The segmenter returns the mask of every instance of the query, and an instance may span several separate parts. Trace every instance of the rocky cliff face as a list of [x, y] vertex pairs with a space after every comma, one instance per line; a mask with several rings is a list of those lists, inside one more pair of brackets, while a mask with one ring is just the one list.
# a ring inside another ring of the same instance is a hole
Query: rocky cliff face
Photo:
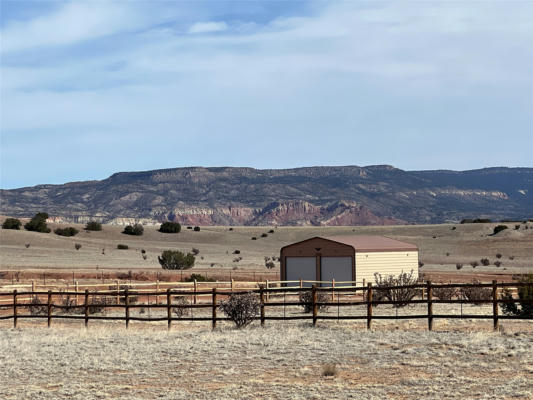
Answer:
[[533, 216], [533, 168], [492, 168], [469, 171], [405, 171], [389, 166], [372, 166], [366, 167], [348, 166], [344, 167], [317, 167], [281, 170], [258, 170], [250, 168], [183, 168], [115, 174], [102, 181], [75, 182], [62, 185], [40, 185], [33, 187], [1, 191], [0, 213], [13, 216], [30, 216], [39, 211], [46, 211], [57, 220], [83, 223], [91, 219], [117, 224], [140, 222], [147, 224], [170, 220], [190, 225], [363, 225], [409, 223], [435, 223], [471, 217], [504, 218], [524, 218]]

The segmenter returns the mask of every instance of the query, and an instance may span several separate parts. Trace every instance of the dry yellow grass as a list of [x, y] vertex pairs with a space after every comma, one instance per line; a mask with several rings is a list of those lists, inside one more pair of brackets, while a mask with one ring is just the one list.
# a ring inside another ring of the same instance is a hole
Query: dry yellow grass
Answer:
[[[77, 236], [68, 238], [51, 233], [47, 234], [23, 231], [0, 230], [0, 269], [13, 270], [93, 269], [161, 270], [156, 257], [165, 249], [176, 249], [190, 251], [193, 247], [200, 250], [195, 269], [223, 270], [228, 271], [236, 267], [239, 271], [253, 270], [266, 272], [264, 257], [279, 256], [279, 250], [284, 245], [318, 235], [367, 234], [388, 236], [418, 245], [420, 249], [420, 259], [425, 265], [420, 272], [481, 273], [520, 273], [533, 271], [533, 223], [521, 224], [521, 230], [513, 230], [514, 223], [508, 223], [510, 229], [495, 236], [490, 235], [495, 224], [459, 224], [359, 227], [235, 227], [230, 232], [229, 227], [202, 227], [200, 232], [184, 229], [180, 234], [166, 234], [158, 232], [156, 227], [145, 227], [145, 234], [139, 237], [122, 234], [122, 227], [104, 225], [102, 232], [85, 232], [82, 225], [74, 225], [81, 231]], [[484, 256], [492, 262], [488, 267], [479, 266], [474, 270], [470, 265], [471, 261], [479, 261]], [[502, 254], [502, 265], [498, 268], [493, 264], [497, 253]], [[130, 250], [117, 250], [117, 244], [127, 244]], [[238, 248], [242, 261], [234, 262], [236, 255], [232, 254]], [[456, 270], [456, 263], [465, 264], [460, 272]], [[272, 228], [274, 232], [263, 238], [261, 233], [267, 233]], [[74, 247], [75, 242], [83, 245], [78, 251]], [[146, 251], [146, 260], [142, 258], [141, 249]], [[52, 230], [60, 225], [49, 224]], [[254, 235], [258, 240], [250, 240]]]

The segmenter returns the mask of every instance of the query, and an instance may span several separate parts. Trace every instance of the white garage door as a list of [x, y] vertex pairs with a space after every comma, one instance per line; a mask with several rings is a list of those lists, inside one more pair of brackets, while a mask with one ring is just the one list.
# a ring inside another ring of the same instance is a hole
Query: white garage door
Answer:
[[[309, 280], [313, 281], [316, 280], [316, 257], [286, 257], [286, 280]], [[299, 285], [299, 283], [289, 283], [288, 286], [295, 286]], [[304, 284], [304, 286], [308, 287], [313, 285], [310, 283], [308, 284]]]
[[[321, 257], [321, 281], [330, 281], [334, 278], [336, 282], [344, 281], [352, 281], [352, 257]], [[336, 286], [349, 286], [350, 284], [336, 284]]]

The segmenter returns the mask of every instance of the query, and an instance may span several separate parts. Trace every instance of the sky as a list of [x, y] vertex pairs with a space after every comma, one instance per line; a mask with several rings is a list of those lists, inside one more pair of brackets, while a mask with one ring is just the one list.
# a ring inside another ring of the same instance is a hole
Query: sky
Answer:
[[1, 131], [0, 188], [7, 188], [105, 178], [116, 172], [192, 166], [246, 166], [258, 168], [288, 168], [319, 165], [362, 165], [389, 164], [405, 170], [449, 169], [462, 170], [496, 166], [533, 167], [533, 1], [252, 1], [14, 1], [0, 0], [0, 125]]

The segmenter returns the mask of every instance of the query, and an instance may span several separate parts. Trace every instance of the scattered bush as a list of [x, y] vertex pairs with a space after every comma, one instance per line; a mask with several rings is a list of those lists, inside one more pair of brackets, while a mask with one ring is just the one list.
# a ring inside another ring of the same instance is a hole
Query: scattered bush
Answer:
[[200, 250], [196, 248], [192, 248], [191, 251], [192, 254], [196, 256], [197, 255], [200, 253]]
[[[517, 303], [505, 303], [501, 304], [502, 310], [505, 315], [518, 315], [522, 316], [533, 317], [533, 274], [529, 274], [520, 278], [519, 282], [530, 284], [527, 286], [518, 287], [518, 297], [520, 308], [518, 307]], [[513, 300], [512, 292], [506, 288], [502, 294], [500, 299], [507, 300]]]
[[147, 255], [145, 254], [142, 255], [143, 260], [147, 260]]
[[196, 232], [198, 232], [202, 229], [198, 226], [195, 226], [193, 230]]
[[418, 264], [420, 269], [421, 268], [425, 265], [423, 262], [419, 261]]
[[190, 303], [186, 296], [180, 296], [176, 298], [175, 298], [172, 303], [172, 309], [175, 314], [180, 318], [188, 314], [190, 307]]
[[457, 263], [456, 265], [456, 269], [459, 270], [463, 268], [463, 264], [461, 263]]
[[187, 226], [187, 229], [191, 230], [194, 228], [191, 226]]
[[20, 220], [15, 218], [8, 218], [3, 222], [2, 227], [2, 229], [11, 229], [20, 230], [21, 225], [22, 225]]
[[451, 254], [448, 252], [447, 251], [446, 256], [449, 256]]
[[24, 225], [25, 229], [29, 231], [41, 232], [42, 233], [47, 233], [51, 232], [51, 229], [47, 227], [46, 221], [48, 218], [48, 214], [46, 213], [37, 213], [29, 222]]
[[141, 254], [145, 254], [146, 252], [146, 250], [145, 249], [141, 249]]
[[267, 233], [263, 233], [262, 232], [261, 237], [268, 237], [268, 234]]
[[515, 225], [514, 229], [517, 230], [521, 229], [520, 228], [520, 225], [518, 224], [516, 225]]
[[274, 232], [274, 230], [272, 229], [268, 231], [268, 233], [273, 234]]
[[90, 231], [101, 231], [102, 229], [102, 225], [100, 222], [96, 221], [88, 221], [84, 229]]
[[417, 278], [413, 276], [413, 270], [409, 273], [402, 272], [400, 275], [391, 275], [384, 277], [378, 273], [374, 274], [377, 287], [374, 292], [376, 301], [384, 300], [395, 301], [394, 307], [405, 307], [411, 299], [421, 294], [421, 290], [416, 288], [401, 288], [397, 289], [393, 288], [386, 288], [390, 287], [408, 285], [413, 285], [418, 283]]
[[143, 234], [144, 230], [143, 226], [142, 225], [137, 223], [138, 224], [130, 225], [126, 226], [123, 231], [122, 233], [126, 234], [131, 235], [141, 236]]
[[242, 259], [239, 257], [238, 258], [234, 258], [233, 261], [234, 262], [238, 262]]
[[515, 256], [509, 256], [509, 260], [514, 260]]
[[494, 264], [496, 267], [500, 267], [502, 264], [503, 263], [499, 261], [495, 261]]
[[499, 259], [502, 258], [502, 254], [500, 253], [498, 253], [494, 256], [497, 256], [495, 257]]
[[234, 322], [239, 329], [240, 329], [250, 324], [259, 313], [260, 303], [258, 296], [251, 292], [241, 294], [231, 294], [227, 300], [221, 302], [220, 307], [224, 314]]
[[487, 266], [490, 265], [490, 262], [488, 258], [482, 258], [480, 261], [483, 266]]
[[493, 231], [493, 235], [494, 235], [506, 229], [508, 229], [508, 226], [506, 225], [498, 225], [494, 227]]
[[164, 250], [161, 256], [158, 256], [158, 260], [161, 265], [163, 269], [170, 270], [178, 270], [189, 269], [193, 267], [195, 262], [195, 257], [193, 254], [189, 253], [186, 254], [180, 251]]
[[240, 250], [236, 249], [235, 249], [232, 254], [240, 254], [241, 253]]
[[450, 229], [452, 230], [456, 230], [456, 227], [454, 226]]
[[74, 246], [76, 250], [78, 250], [83, 246], [79, 243], [75, 243], [75, 244]]
[[30, 243], [26, 243], [25, 246], [27, 248], [31, 247], [30, 246]]
[[271, 269], [275, 268], [275, 263], [273, 261], [269, 261], [265, 263], [266, 268]]
[[327, 377], [331, 376], [335, 376], [339, 373], [335, 364], [325, 364], [322, 369], [322, 376]]
[[469, 264], [473, 267], [471, 268], [475, 268], [480, 264], [476, 261], [474, 261]]
[[181, 227], [180, 223], [167, 221], [167, 222], [162, 223], [159, 229], [159, 232], [166, 233], [178, 233], [181, 231]]
[[[459, 292], [462, 297], [474, 304], [479, 305], [488, 300], [492, 299], [492, 290], [487, 287], [462, 287]], [[474, 284], [480, 284], [480, 281], [474, 280], [471, 282]]]
[[209, 277], [200, 274], [194, 273], [188, 277], [184, 278], [183, 282], [194, 282], [195, 279], [198, 282], [216, 282], [216, 279], [212, 278], [207, 278]]
[[[304, 291], [299, 293], [299, 301], [304, 310], [304, 313], [309, 313], [313, 311], [313, 304], [312, 306], [313, 298], [313, 291]], [[323, 303], [328, 302], [329, 297], [327, 292], [322, 291], [317, 291], [317, 303]], [[324, 305], [318, 305], [318, 310], [326, 310], [328, 306]]]
[[76, 228], [72, 227], [67, 227], [65, 228], [58, 228], [54, 230], [54, 233], [58, 235], [63, 236], [69, 237], [74, 236], [79, 232]]
[[29, 310], [31, 315], [46, 315], [47, 313], [47, 305], [39, 300], [38, 296], [33, 296], [29, 304], [28, 308]]
[[118, 244], [117, 247], [117, 249], [124, 250], [130, 249], [129, 248], [129, 246], [124, 244]]
[[257, 238], [256, 237], [252, 237], [251, 240], [257, 240]]
[[433, 296], [441, 300], [450, 300], [457, 295], [457, 288], [447, 287], [443, 287], [441, 288], [433, 288], [432, 290]]
[[235, 228], [231, 227], [230, 226], [229, 231], [233, 231], [234, 229]]

